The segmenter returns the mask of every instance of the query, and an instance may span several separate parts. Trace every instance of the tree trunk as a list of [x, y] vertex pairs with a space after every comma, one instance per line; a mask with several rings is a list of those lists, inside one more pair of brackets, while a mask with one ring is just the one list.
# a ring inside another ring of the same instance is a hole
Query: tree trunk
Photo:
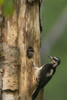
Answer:
[[[0, 60], [0, 70], [1, 68], [0, 85], [1, 83], [0, 89], [2, 93], [2, 100], [32, 100], [32, 96], [34, 89], [35, 91], [36, 85], [36, 81], [34, 73], [35, 73], [35, 69], [34, 66], [40, 67], [40, 1], [36, 0], [37, 1], [32, 2], [32, 0], [15, 0], [15, 9], [12, 17], [10, 18], [4, 18], [2, 12], [0, 8], [0, 17], [3, 17], [0, 19], [3, 19], [1, 25], [3, 27], [0, 27], [0, 53], [1, 51]], [[43, 89], [39, 94], [36, 100], [43, 100]]]

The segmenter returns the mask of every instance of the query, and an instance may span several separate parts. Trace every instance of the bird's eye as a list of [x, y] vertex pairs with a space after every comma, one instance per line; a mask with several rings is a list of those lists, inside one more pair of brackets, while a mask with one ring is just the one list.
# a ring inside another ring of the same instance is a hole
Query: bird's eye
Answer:
[[57, 61], [59, 65], [60, 63], [61, 62], [59, 58], [55, 57], [53, 57], [53, 59], [56, 63]]

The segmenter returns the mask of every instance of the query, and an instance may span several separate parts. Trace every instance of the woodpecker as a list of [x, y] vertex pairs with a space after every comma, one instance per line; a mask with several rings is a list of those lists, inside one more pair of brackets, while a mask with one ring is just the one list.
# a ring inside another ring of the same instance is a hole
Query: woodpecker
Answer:
[[36, 90], [35, 88], [34, 92], [32, 96], [32, 100], [36, 100], [35, 99], [40, 91], [40, 90], [44, 88], [45, 86], [49, 81], [52, 77], [56, 71], [57, 66], [61, 63], [59, 62], [61, 62], [59, 58], [57, 57], [48, 56], [52, 61], [51, 62], [44, 65], [39, 68], [37, 67], [35, 67], [35, 75], [37, 83]]

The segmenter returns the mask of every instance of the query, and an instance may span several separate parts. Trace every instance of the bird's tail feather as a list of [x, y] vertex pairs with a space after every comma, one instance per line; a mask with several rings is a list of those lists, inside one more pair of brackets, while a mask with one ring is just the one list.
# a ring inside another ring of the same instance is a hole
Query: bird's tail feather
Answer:
[[38, 94], [40, 89], [38, 87], [34, 92], [32, 96], [32, 100], [36, 100], [34, 99], [36, 98]]

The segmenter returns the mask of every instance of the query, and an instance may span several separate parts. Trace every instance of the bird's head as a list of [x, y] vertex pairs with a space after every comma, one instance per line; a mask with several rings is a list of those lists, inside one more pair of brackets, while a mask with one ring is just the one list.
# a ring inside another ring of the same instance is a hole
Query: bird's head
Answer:
[[59, 65], [61, 61], [58, 57], [47, 56], [53, 61], [51, 62], [53, 65], [53, 67], [55, 67]]

